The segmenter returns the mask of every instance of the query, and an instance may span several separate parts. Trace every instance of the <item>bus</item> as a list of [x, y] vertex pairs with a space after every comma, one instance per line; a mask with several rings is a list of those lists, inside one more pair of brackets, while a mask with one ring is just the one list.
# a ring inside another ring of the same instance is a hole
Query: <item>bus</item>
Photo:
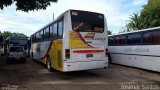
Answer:
[[84, 70], [101, 68], [105, 68], [108, 67], [108, 58], [106, 54], [108, 52], [106, 52], [108, 48], [107, 27], [106, 20], [103, 14], [93, 12], [77, 10], [68, 10], [62, 14], [56, 19], [42, 28], [32, 35], [31, 36], [31, 55], [33, 59], [38, 61], [46, 65], [49, 71], [53, 70], [57, 70], [63, 72], [77, 71]]
[[28, 42], [28, 37], [22, 36], [12, 36], [8, 37], [5, 41], [5, 54], [7, 54], [7, 50], [12, 46], [19, 46], [23, 47], [27, 55], [28, 53], [28, 45], [29, 47]]
[[112, 35], [108, 37], [109, 41], [108, 39], [109, 46], [108, 48], [109, 56], [109, 60], [113, 63], [130, 66], [133, 67], [150, 70], [160, 72], [160, 36], [160, 27], [153, 27], [155, 28], [151, 28], [134, 31], [133, 32], [121, 33], [116, 35]]
[[2, 33], [0, 31], [0, 56], [3, 56], [4, 52], [3, 53], [4, 50], [3, 49], [4, 43]]

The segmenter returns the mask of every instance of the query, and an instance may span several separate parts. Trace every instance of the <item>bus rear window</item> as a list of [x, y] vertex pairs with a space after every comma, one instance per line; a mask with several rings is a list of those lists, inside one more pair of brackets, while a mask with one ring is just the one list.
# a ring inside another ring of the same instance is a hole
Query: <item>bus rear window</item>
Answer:
[[105, 15], [96, 13], [81, 11], [77, 11], [73, 10], [72, 12], [71, 10], [71, 15], [72, 25], [73, 31], [80, 32], [97, 32], [101, 33], [104, 32], [104, 16]]

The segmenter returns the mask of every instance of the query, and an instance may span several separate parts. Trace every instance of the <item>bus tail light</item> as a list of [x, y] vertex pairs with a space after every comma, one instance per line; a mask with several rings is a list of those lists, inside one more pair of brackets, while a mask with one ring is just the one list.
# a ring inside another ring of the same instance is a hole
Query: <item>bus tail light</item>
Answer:
[[65, 57], [66, 59], [70, 59], [70, 49], [66, 49], [65, 52]]

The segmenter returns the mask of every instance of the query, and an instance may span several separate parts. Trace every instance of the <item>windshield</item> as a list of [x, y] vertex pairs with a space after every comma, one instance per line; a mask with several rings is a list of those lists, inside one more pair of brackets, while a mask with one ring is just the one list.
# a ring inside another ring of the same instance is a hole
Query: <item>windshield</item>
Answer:
[[28, 43], [28, 42], [27, 38], [20, 38], [12, 37], [10, 40], [10, 45], [17, 46], [23, 46], [23, 47], [26, 51]]
[[73, 30], [77, 32], [97, 32], [102, 33], [104, 30], [104, 16], [103, 14], [88, 12], [84, 11], [80, 11], [72, 10], [71, 12], [71, 16], [72, 26]]
[[23, 48], [21, 47], [11, 47], [9, 51], [12, 52], [23, 52]]
[[27, 39], [11, 39], [10, 42], [10, 44], [17, 45], [27, 45]]

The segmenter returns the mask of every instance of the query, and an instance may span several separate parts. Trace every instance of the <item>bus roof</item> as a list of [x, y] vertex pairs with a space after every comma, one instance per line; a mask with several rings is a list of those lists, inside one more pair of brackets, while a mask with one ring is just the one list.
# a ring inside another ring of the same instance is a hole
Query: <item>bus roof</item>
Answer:
[[59, 18], [63, 17], [65, 13], [69, 11], [68, 9], [67, 11], [66, 11], [59, 16], [57, 18], [50, 22], [46, 25], [41, 28], [37, 31], [31, 35], [31, 36], [43, 29], [47, 27], [49, 25], [53, 23], [59, 19]]
[[128, 34], [139, 32], [148, 31], [150, 31], [154, 29], [160, 29], [160, 26], [156, 27], [155, 27], [144, 29], [142, 29], [134, 31], [121, 33], [113, 35], [107, 35], [110, 36], [115, 36], [119, 35]]
[[[64, 16], [65, 13], [72, 11], [81, 11], [94, 13], [101, 14], [101, 13], [94, 12], [82, 10], [80, 10], [70, 9], [66, 11], [59, 16], [55, 19], [43, 27], [41, 28], [37, 31], [31, 35], [31, 36], [35, 34], [41, 30], [45, 28], [49, 25], [53, 23], [59, 19]], [[104, 14], [103, 13], [103, 15], [104, 15]]]

